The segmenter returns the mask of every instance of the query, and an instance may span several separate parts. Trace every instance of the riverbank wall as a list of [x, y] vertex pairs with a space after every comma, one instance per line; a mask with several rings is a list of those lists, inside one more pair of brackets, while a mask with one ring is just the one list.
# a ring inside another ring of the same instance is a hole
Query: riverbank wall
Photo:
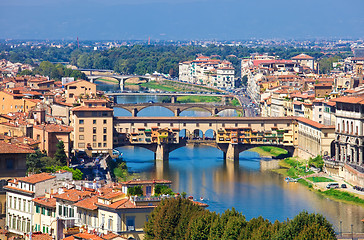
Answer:
[[340, 177], [344, 179], [347, 182], [355, 186], [364, 186], [364, 173], [362, 173], [347, 164], [336, 162], [327, 162], [325, 161], [324, 169], [323, 169], [327, 174]]

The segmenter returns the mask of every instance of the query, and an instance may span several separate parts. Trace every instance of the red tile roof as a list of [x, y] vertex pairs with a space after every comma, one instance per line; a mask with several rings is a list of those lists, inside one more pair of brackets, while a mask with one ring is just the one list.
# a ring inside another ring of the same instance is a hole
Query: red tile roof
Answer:
[[71, 110], [75, 112], [76, 111], [113, 111], [113, 109], [112, 108], [102, 107], [93, 107], [81, 106], [77, 106], [79, 107], [75, 107]]
[[75, 206], [86, 209], [91, 210], [96, 210], [97, 208], [98, 207], [94, 204], [96, 204], [98, 200], [98, 196], [91, 196], [93, 197], [86, 198], [74, 204], [74, 206]]
[[16, 180], [28, 183], [33, 184], [41, 182], [52, 179], [57, 178], [49, 173], [38, 173], [40, 174], [35, 174], [25, 177], [19, 178]]
[[300, 54], [294, 57], [291, 58], [294, 60], [310, 60], [314, 59], [314, 58], [306, 54], [302, 54], [304, 53]]
[[330, 101], [337, 102], [345, 103], [358, 104], [362, 104], [363, 106], [364, 102], [364, 98], [362, 97], [353, 97], [346, 96], [338, 98], [337, 98]]
[[121, 182], [121, 184], [126, 185], [134, 185], [151, 184], [170, 184], [173, 182], [169, 180], [165, 180], [161, 179], [163, 180], [132, 180], [124, 182]]
[[80, 233], [64, 238], [64, 240], [76, 240], [74, 239], [79, 240], [81, 239], [86, 240], [102, 240], [104, 239], [94, 234], [86, 233]]
[[89, 197], [93, 195], [95, 193], [88, 191], [82, 191], [74, 189], [70, 190], [69, 190], [62, 194], [55, 196], [56, 199], [60, 199], [69, 201], [73, 202], [77, 202], [85, 198], [85, 197]]
[[60, 125], [56, 124], [44, 124], [40, 125], [34, 125], [33, 127], [40, 130], [44, 130], [43, 129], [47, 132], [57, 132], [68, 133], [72, 132], [73, 128], [74, 127]]
[[34, 198], [32, 201], [37, 204], [48, 207], [53, 208], [57, 207], [56, 206], [56, 199], [54, 197], [48, 198], [44, 197], [40, 197], [38, 198]]
[[331, 128], [335, 129], [335, 126], [327, 126], [322, 124], [306, 118], [300, 117], [298, 118], [297, 119], [298, 122], [302, 122], [309, 125], [314, 127], [317, 128], [321, 129], [324, 128]]
[[32, 153], [35, 151], [27, 147], [22, 145], [22, 146], [17, 145], [12, 143], [7, 143], [3, 141], [0, 141], [0, 154], [27, 154]]

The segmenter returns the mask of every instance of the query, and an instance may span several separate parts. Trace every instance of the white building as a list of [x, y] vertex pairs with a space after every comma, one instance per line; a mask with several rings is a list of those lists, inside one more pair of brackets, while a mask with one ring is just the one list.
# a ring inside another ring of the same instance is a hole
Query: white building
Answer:
[[32, 219], [33, 213], [33, 209], [34, 205], [32, 201], [34, 198], [42, 196], [52, 191], [52, 189], [56, 184], [56, 177], [48, 173], [40, 173], [42, 174], [37, 174], [27, 177], [20, 178], [9, 181], [7, 186], [3, 186], [6, 191], [7, 204], [6, 221], [9, 232], [20, 235], [23, 235], [33, 230], [33, 223]]

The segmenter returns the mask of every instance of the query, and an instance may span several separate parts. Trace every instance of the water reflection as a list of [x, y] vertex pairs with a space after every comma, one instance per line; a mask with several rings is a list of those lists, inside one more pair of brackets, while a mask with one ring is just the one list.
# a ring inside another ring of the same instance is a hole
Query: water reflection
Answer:
[[229, 208], [233, 207], [242, 212], [249, 219], [260, 215], [272, 221], [276, 220], [283, 221], [287, 218], [292, 218], [303, 210], [321, 213], [339, 230], [339, 222], [342, 221], [343, 231], [350, 232], [350, 224], [354, 224], [354, 232], [364, 231], [363, 224], [360, 220], [364, 217], [364, 212], [363, 208], [333, 201], [312, 192], [298, 183], [286, 183], [282, 176], [270, 171], [266, 171], [256, 153], [248, 152], [241, 153], [239, 163], [224, 161], [219, 150], [206, 146], [201, 147], [184, 147], [171, 152], [169, 162], [154, 161], [152, 152], [141, 148], [123, 147], [124, 156], [131, 171], [138, 172], [142, 178], [149, 178], [154, 179], [161, 178], [173, 180], [173, 191], [178, 192], [186, 192], [198, 199], [202, 197], [212, 211], [222, 212]]

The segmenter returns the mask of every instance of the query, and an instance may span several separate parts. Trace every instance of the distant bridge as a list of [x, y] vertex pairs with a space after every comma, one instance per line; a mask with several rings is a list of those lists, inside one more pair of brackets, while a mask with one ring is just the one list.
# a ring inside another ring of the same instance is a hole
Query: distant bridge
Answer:
[[[154, 143], [146, 144], [141, 144], [137, 143], [132, 145], [146, 148], [154, 152], [156, 160], [168, 160], [169, 156], [169, 152], [184, 146], [190, 141], [192, 143], [203, 143], [217, 148], [223, 151], [225, 159], [236, 161], [239, 159], [239, 153], [246, 150], [259, 146], [275, 146], [287, 150], [290, 155], [294, 155], [297, 144], [298, 132], [298, 124], [295, 117], [272, 117], [268, 118], [260, 117], [251, 118], [241, 117], [114, 117], [114, 127], [119, 135], [118, 139], [131, 133], [137, 133], [139, 129], [143, 129], [155, 127], [162, 128], [176, 128], [185, 133], [185, 141], [181, 141], [177, 144], [159, 144]], [[227, 128], [235, 129], [240, 128], [249, 129], [253, 132], [260, 132], [262, 137], [244, 136], [239, 136], [247, 143], [236, 143], [227, 141], [220, 141], [217, 131]], [[208, 131], [212, 132], [215, 142], [205, 137]], [[120, 146], [125, 144], [125, 142], [115, 142], [115, 147]]]
[[132, 114], [133, 117], [137, 117], [137, 114], [142, 110], [149, 107], [153, 107], [157, 106], [159, 107], [163, 107], [169, 110], [174, 113], [175, 117], [181, 116], [180, 115], [180, 113], [186, 110], [193, 108], [198, 108], [206, 110], [210, 112], [212, 116], [216, 115], [222, 111], [230, 109], [233, 110], [240, 111], [244, 111], [243, 107], [239, 106], [218, 105], [206, 104], [202, 104], [188, 103], [184, 104], [178, 103], [173, 103], [173, 99], [171, 103], [150, 103], [128, 104], [114, 104], [113, 107], [116, 108], [122, 108], [128, 111]]

